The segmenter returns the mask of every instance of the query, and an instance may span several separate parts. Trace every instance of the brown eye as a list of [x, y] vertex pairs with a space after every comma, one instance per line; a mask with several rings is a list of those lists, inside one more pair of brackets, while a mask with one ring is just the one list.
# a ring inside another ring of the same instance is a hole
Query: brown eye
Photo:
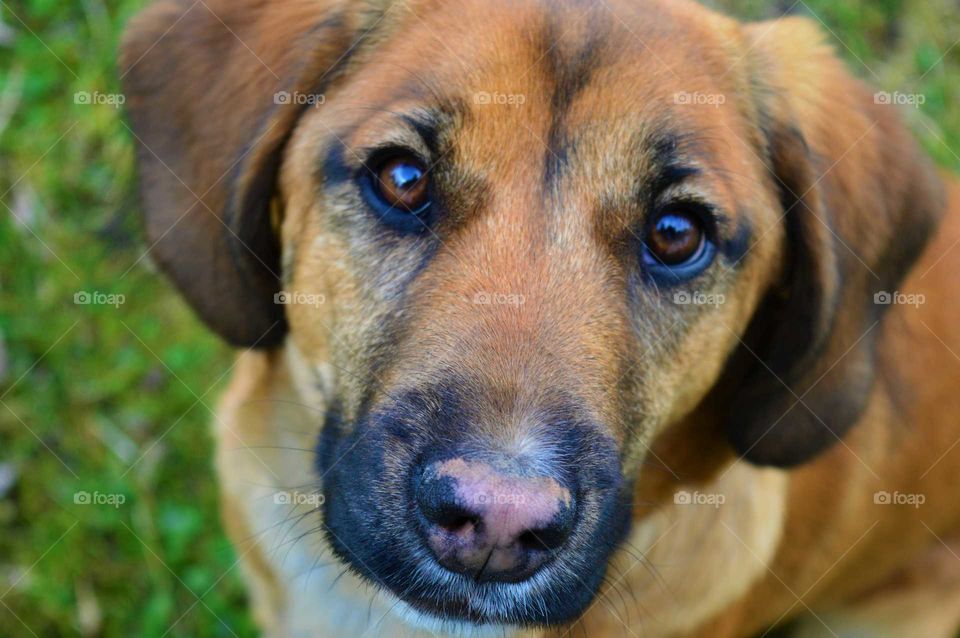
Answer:
[[379, 195], [385, 205], [391, 208], [406, 212], [417, 214], [429, 203], [428, 182], [426, 175], [426, 169], [420, 161], [409, 155], [401, 155], [387, 160], [376, 169], [376, 184]]
[[701, 252], [705, 242], [705, 234], [700, 219], [695, 215], [683, 212], [666, 212], [658, 217], [648, 233], [645, 243], [646, 248], [649, 254], [648, 259], [655, 264], [665, 266], [674, 266], [684, 264], [696, 258]]

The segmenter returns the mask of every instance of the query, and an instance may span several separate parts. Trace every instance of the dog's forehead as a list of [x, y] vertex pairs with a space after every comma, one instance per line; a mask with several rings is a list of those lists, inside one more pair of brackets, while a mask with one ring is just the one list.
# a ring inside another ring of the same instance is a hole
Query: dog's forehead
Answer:
[[[419, 78], [483, 92], [482, 84], [518, 87], [549, 92], [555, 106], [567, 107], [580, 92], [598, 82], [601, 88], [611, 82], [694, 83], [730, 62], [740, 37], [737, 23], [687, 0], [667, 2], [660, 0], [612, 0], [608, 2], [587, 2], [580, 0], [417, 0], [387, 6], [357, 42], [371, 54], [356, 57], [395, 65], [393, 74], [415, 71]], [[630, 96], [629, 85], [619, 87], [624, 96]]]
[[[513, 0], [505, 4], [464, 0], [441, 2], [422, 0], [403, 9], [391, 4], [370, 28], [352, 77], [348, 74], [344, 102], [373, 108], [343, 116], [356, 122], [347, 141], [356, 147], [380, 143], [403, 122], [396, 115], [445, 112], [447, 131], [455, 138], [457, 160], [480, 167], [501, 186], [538, 172], [547, 180], [573, 164], [610, 176], [628, 165], [642, 170], [647, 157], [632, 154], [665, 146], [667, 140], [698, 137], [711, 141], [729, 134], [723, 111], [731, 112], [735, 107], [684, 103], [685, 95], [725, 101], [712, 79], [731, 74], [739, 31], [735, 23], [693, 4], [650, 1], [598, 3], [569, 1]], [[574, 152], [579, 162], [569, 162]]]

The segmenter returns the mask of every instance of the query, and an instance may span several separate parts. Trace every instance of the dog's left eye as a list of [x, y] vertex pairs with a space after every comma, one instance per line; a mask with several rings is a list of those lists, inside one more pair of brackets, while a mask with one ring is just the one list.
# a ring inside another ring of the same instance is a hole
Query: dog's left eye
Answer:
[[678, 279], [688, 278], [700, 273], [712, 260], [714, 252], [713, 245], [709, 238], [702, 216], [695, 212], [680, 209], [661, 212], [652, 220], [643, 242], [643, 261], [648, 270], [653, 274], [668, 275]]

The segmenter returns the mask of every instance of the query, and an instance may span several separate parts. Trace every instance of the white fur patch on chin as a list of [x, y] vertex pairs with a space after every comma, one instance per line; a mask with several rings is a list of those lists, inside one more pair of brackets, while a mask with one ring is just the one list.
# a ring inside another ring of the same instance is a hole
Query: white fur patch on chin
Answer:
[[521, 630], [511, 626], [490, 624], [478, 625], [463, 621], [454, 621], [422, 612], [390, 594], [397, 602], [390, 606], [390, 613], [403, 623], [416, 630], [434, 636], [446, 638], [501, 638], [519, 635]]

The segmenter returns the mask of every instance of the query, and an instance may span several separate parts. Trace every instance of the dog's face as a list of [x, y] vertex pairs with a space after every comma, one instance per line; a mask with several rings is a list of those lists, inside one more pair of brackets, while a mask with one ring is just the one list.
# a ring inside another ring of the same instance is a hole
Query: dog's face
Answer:
[[[764, 171], [756, 150], [737, 140], [747, 133], [735, 101], [717, 107], [685, 105], [678, 96], [731, 94], [730, 87], [702, 75], [694, 80], [673, 78], [630, 32], [605, 11], [515, 6], [511, 12], [448, 3], [397, 24], [371, 58], [301, 119], [283, 173], [285, 289], [325, 300], [323, 306], [289, 305], [290, 334], [304, 354], [332, 367], [331, 412], [318, 448], [330, 540], [342, 558], [421, 609], [477, 621], [550, 622], [573, 619], [589, 602], [602, 578], [608, 555], [629, 526], [633, 477], [657, 428], [690, 410], [714, 383], [776, 265], [767, 257], [781, 240], [775, 194], [754, 188]], [[675, 64], [725, 66], [726, 54], [685, 51], [671, 57]], [[556, 503], [540, 503], [536, 496], [545, 482], [557, 490]], [[432, 479], [444, 481], [449, 494], [424, 496]], [[457, 50], [443, 51], [437, 33], [447, 33]], [[685, 304], [683, 295], [730, 302]], [[707, 24], [691, 37], [713, 37]]]
[[[872, 103], [862, 86], [831, 99], [822, 92], [834, 82], [852, 83], [805, 24], [742, 26], [691, 4], [666, 2], [587, 3], [426, 1], [384, 6], [241, 2], [180, 22], [183, 8], [160, 5], [143, 18], [126, 45], [134, 130], [141, 136], [148, 223], [158, 258], [207, 321], [234, 343], [269, 347], [286, 337], [315, 373], [327, 416], [317, 427], [316, 471], [327, 499], [322, 520], [330, 543], [343, 562], [417, 609], [440, 617], [485, 623], [556, 624], [577, 618], [602, 583], [608, 558], [631, 525], [634, 498], [651, 445], [685, 422], [689, 446], [704, 445], [703, 459], [725, 455], [713, 434], [720, 430], [749, 461], [789, 466], [816, 456], [855, 422], [872, 384], [872, 328], [882, 308], [871, 304], [874, 291], [893, 290], [926, 238], [938, 191], [921, 160], [900, 175], [890, 169], [917, 153], [891, 114]], [[211, 50], [186, 51], [202, 34]]]

